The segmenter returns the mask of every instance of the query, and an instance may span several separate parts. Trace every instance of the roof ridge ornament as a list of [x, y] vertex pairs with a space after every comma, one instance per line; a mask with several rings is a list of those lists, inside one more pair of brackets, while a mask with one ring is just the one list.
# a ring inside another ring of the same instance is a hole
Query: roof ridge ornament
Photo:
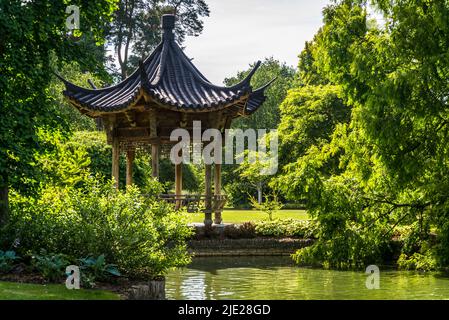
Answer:
[[174, 35], [173, 31], [175, 27], [176, 16], [173, 14], [164, 14], [161, 19], [163, 32], [162, 37], [163, 40], [174, 40]]

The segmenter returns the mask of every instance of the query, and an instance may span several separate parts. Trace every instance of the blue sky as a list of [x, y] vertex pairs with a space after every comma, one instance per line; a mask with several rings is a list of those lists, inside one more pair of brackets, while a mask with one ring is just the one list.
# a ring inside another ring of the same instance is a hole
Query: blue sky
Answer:
[[207, 0], [211, 11], [210, 17], [204, 19], [204, 32], [198, 37], [188, 37], [184, 44], [186, 53], [209, 80], [220, 85], [226, 77], [235, 75], [237, 71], [247, 69], [250, 63], [272, 56], [279, 60], [296, 67], [298, 60], [298, 55], [303, 48], [305, 41], [312, 39], [314, 35], [322, 24], [322, 9], [330, 0]]

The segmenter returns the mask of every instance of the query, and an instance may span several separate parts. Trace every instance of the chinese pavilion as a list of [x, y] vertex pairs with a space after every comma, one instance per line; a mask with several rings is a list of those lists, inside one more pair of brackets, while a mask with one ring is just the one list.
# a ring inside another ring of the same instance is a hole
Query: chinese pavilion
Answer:
[[[132, 184], [133, 178], [132, 167], [136, 148], [151, 146], [152, 172], [153, 177], [159, 177], [159, 160], [161, 152], [165, 150], [162, 146], [169, 146], [173, 144], [170, 140], [170, 133], [177, 128], [183, 128], [191, 132], [193, 128], [193, 121], [201, 121], [202, 131], [211, 128], [219, 129], [224, 135], [224, 130], [230, 128], [232, 120], [238, 117], [251, 115], [262, 105], [266, 98], [264, 92], [270, 83], [253, 91], [249, 81], [260, 65], [259, 61], [243, 81], [231, 87], [218, 86], [213, 84], [205, 78], [184, 53], [174, 39], [175, 15], [163, 15], [162, 20], [162, 41], [146, 59], [140, 62], [139, 68], [125, 80], [114, 86], [98, 89], [92, 85], [93, 89], [82, 88], [62, 78], [66, 88], [63, 94], [81, 113], [92, 118], [101, 118], [104, 124], [108, 142], [112, 147], [112, 174], [118, 188], [119, 174], [119, 158], [121, 152], [125, 153], [127, 161], [126, 172], [126, 184]], [[222, 223], [221, 213], [226, 199], [221, 192], [221, 164], [214, 164], [214, 192], [212, 196], [212, 165], [205, 165], [205, 194], [201, 198], [205, 204], [205, 225], [212, 225], [212, 212], [216, 212], [214, 221], [217, 225]], [[175, 165], [175, 194], [164, 198], [176, 203], [177, 207], [188, 204], [190, 196], [182, 195], [182, 164]]]

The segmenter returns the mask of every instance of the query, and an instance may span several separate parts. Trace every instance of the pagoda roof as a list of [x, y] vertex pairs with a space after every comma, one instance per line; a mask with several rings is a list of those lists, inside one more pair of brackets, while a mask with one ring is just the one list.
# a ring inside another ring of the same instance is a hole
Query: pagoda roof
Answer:
[[104, 113], [122, 111], [133, 107], [142, 97], [147, 101], [153, 101], [162, 107], [174, 110], [188, 112], [205, 112], [223, 109], [236, 104], [243, 105], [242, 114], [250, 114], [257, 110], [266, 99], [264, 92], [270, 83], [254, 91], [250, 84], [250, 80], [260, 65], [260, 60], [245, 79], [239, 83], [230, 87], [214, 85], [199, 71], [181, 49], [174, 39], [173, 29], [175, 24], [175, 15], [164, 15], [162, 19], [163, 34], [162, 41], [146, 59], [140, 62], [139, 68], [125, 80], [114, 86], [98, 89], [89, 89], [78, 86], [58, 76], [65, 83], [66, 89], [63, 93], [76, 107], [89, 113]]

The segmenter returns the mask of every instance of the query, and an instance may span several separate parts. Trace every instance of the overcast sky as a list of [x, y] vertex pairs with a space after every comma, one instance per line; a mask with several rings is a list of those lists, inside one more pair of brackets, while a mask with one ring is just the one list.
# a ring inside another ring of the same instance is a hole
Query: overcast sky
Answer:
[[272, 56], [277, 59], [295, 67], [298, 62], [298, 55], [303, 48], [305, 41], [312, 39], [314, 35], [322, 24], [322, 8], [330, 2], [326, 0], [205, 0], [209, 5], [211, 13], [209, 17], [204, 20], [204, 31], [199, 37], [187, 37], [184, 44], [186, 53], [203, 74], [211, 81], [220, 85], [226, 77], [233, 76], [238, 71], [247, 69], [250, 63]]

